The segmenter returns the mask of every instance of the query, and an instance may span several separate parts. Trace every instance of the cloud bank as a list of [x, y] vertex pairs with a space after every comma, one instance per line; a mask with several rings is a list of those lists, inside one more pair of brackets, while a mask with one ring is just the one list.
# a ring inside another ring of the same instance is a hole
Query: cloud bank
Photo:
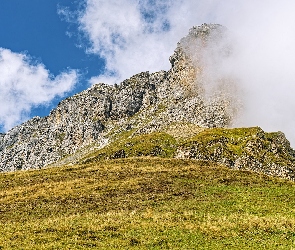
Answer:
[[169, 68], [168, 58], [172, 53], [181, 37], [185, 36], [192, 26], [204, 23], [218, 23], [226, 26], [232, 34], [232, 38], [235, 42], [233, 56], [221, 67], [226, 68], [226, 73], [230, 73], [237, 79], [242, 94], [239, 98], [243, 100], [244, 110], [236, 122], [236, 126], [259, 126], [268, 131], [282, 130], [295, 146], [295, 100], [293, 96], [295, 92], [295, 31], [294, 27], [295, 19], [295, 2], [288, 0], [277, 1], [273, 0], [249, 1], [239, 0], [176, 0], [172, 1], [136, 0], [107, 1], [99, 0], [85, 0], [84, 8], [80, 10], [78, 21], [81, 30], [91, 43], [88, 52], [97, 54], [106, 59], [106, 68], [104, 74], [92, 79], [92, 83], [100, 81], [111, 83], [122, 80], [142, 71], [156, 71]]
[[55, 77], [52, 76], [43, 64], [33, 62], [28, 55], [25, 54], [15, 53], [7, 49], [0, 48], [0, 119], [0, 124], [3, 128], [6, 131], [23, 121], [28, 119], [31, 108], [35, 106], [47, 104], [53, 99], [58, 96], [63, 96], [67, 91], [71, 90], [77, 81], [77, 75], [76, 71], [70, 70]]

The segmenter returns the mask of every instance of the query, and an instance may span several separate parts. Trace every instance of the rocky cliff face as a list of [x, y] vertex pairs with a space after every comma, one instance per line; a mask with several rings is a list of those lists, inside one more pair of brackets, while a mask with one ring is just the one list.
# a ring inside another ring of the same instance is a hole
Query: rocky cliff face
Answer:
[[[70, 154], [86, 146], [94, 144], [98, 147], [104, 146], [108, 141], [112, 140], [111, 131], [113, 135], [124, 130], [137, 129], [136, 133], [145, 133], [154, 131], [172, 122], [187, 122], [206, 127], [225, 127], [231, 122], [231, 115], [228, 109], [229, 105], [225, 101], [216, 99], [206, 102], [198, 90], [198, 83], [197, 70], [189, 56], [183, 49], [181, 41], [170, 59], [172, 67], [168, 72], [162, 71], [154, 73], [143, 72], [132, 77], [115, 86], [109, 86], [102, 84], [98, 84], [83, 92], [63, 101], [45, 118], [36, 117], [21, 125], [14, 128], [0, 138], [0, 170], [5, 171], [20, 169], [40, 168], [53, 163]], [[196, 30], [206, 30], [206, 34], [188, 35], [196, 39], [202, 39], [220, 27], [213, 25], [203, 25]]]
[[[191, 29], [188, 36], [184, 38], [178, 43], [174, 54], [170, 57], [171, 67], [170, 71], [162, 71], [154, 73], [144, 72], [135, 75], [118, 85], [110, 86], [103, 84], [96, 84], [89, 89], [64, 100], [45, 118], [36, 117], [12, 129], [4, 135], [0, 133], [0, 171], [11, 171], [19, 169], [32, 169], [41, 168], [58, 162], [68, 163], [77, 160], [90, 151], [97, 150], [123, 137], [127, 133], [130, 137], [164, 130], [174, 124], [191, 124], [199, 128], [229, 127], [239, 107], [228, 86], [232, 85], [232, 80], [228, 78], [222, 79], [218, 78], [218, 84], [214, 84], [215, 88], [211, 94], [206, 93], [206, 84], [210, 80], [207, 76], [203, 51], [209, 52], [213, 50], [212, 43], [219, 44], [218, 50], [214, 49], [214, 55], [219, 54], [223, 57], [228, 55], [228, 46], [225, 46], [223, 35], [226, 29], [219, 25], [209, 25], [205, 24]], [[63, 162], [62, 159], [68, 159]]]

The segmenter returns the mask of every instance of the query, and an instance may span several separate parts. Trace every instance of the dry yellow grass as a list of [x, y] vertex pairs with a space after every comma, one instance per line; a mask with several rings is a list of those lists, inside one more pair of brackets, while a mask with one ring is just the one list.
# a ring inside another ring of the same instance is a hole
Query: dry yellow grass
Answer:
[[41, 170], [0, 174], [0, 249], [293, 249], [295, 238], [295, 183], [248, 172], [230, 170], [210, 163], [185, 160], [153, 158], [133, 158], [120, 160], [104, 161], [94, 164], [55, 168]]

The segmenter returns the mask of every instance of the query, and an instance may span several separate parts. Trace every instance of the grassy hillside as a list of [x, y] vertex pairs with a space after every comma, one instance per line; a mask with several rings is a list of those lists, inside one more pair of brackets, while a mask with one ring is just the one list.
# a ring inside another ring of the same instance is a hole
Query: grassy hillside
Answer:
[[0, 249], [291, 249], [295, 244], [295, 183], [250, 172], [230, 170], [211, 163], [188, 160], [153, 158], [140, 158], [118, 159], [68, 167], [52, 168], [40, 170], [0, 174]]
[[195, 125], [175, 124], [162, 131], [145, 134], [137, 134], [132, 131], [125, 132], [119, 137], [106, 146], [100, 149], [93, 150], [81, 156], [77, 162], [82, 164], [98, 162], [102, 160], [146, 156], [168, 158], [193, 159], [197, 160], [210, 161], [235, 169], [249, 170], [269, 175], [288, 179], [295, 180], [295, 151], [290, 147], [290, 143], [282, 132], [266, 133], [260, 127], [240, 128], [200, 128]]

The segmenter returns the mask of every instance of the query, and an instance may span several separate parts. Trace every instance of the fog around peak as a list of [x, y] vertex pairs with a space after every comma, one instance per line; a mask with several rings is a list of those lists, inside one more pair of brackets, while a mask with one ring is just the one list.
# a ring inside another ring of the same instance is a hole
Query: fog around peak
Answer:
[[225, 60], [220, 60], [214, 68], [212, 77], [229, 76], [237, 81], [239, 91], [236, 96], [244, 103], [242, 111], [236, 120], [233, 126], [260, 126], [267, 131], [283, 131], [294, 147], [295, 143], [295, 111], [295, 100], [293, 96], [295, 92], [295, 45], [295, 31], [294, 27], [295, 19], [295, 2], [288, 0], [277, 1], [273, 0], [249, 1], [237, 0], [177, 0], [173, 1], [125, 0], [119, 1], [87, 0], [84, 8], [81, 12], [79, 18], [80, 30], [88, 37], [90, 44], [88, 52], [97, 54], [105, 59], [106, 63], [105, 73], [91, 80], [92, 83], [103, 81], [109, 83], [119, 82], [141, 71], [151, 71], [166, 70], [170, 67], [168, 59], [173, 52], [178, 41], [187, 34], [191, 27], [205, 23], [217, 23], [226, 27], [229, 32], [232, 44], [233, 54]]

